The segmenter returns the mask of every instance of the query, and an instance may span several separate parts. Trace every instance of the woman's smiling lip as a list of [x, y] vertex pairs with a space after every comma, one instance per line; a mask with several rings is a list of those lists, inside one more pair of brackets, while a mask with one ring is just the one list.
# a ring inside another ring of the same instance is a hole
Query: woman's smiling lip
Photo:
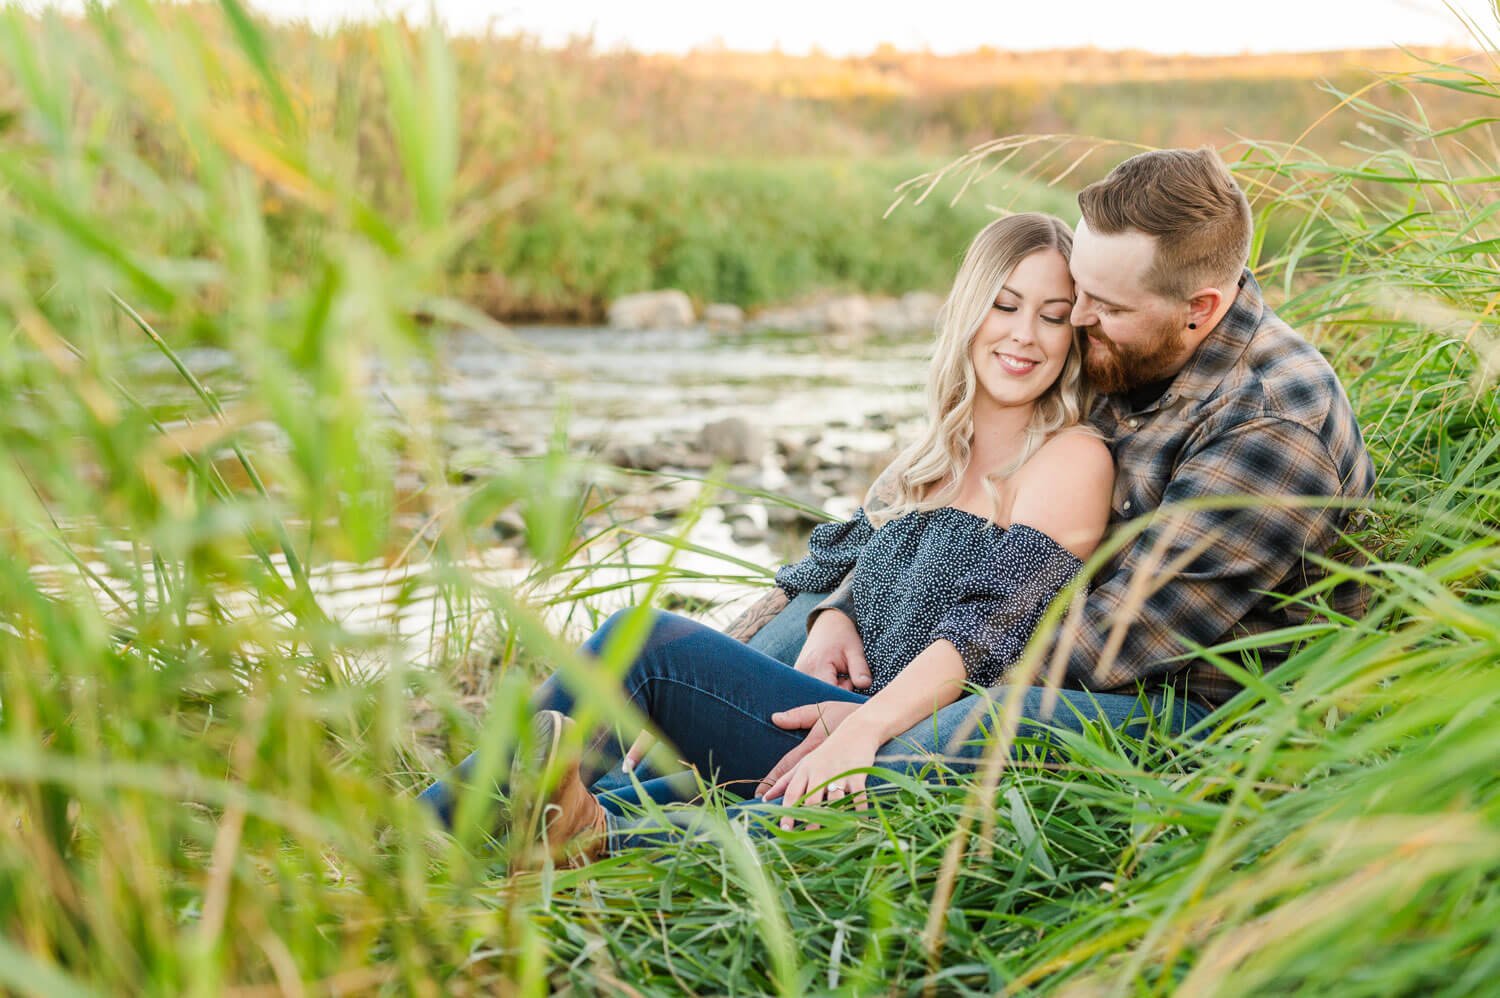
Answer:
[[1040, 361], [1027, 359], [1004, 353], [996, 352], [996, 356], [1001, 362], [1002, 366], [1008, 370], [1019, 374], [1029, 372], [1038, 365]]

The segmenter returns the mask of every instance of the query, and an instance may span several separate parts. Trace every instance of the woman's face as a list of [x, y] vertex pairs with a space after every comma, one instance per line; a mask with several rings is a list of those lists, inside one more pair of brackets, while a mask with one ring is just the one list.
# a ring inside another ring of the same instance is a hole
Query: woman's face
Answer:
[[978, 383], [979, 404], [985, 401], [1004, 407], [1028, 405], [1040, 398], [1060, 376], [1075, 334], [1069, 318], [1074, 302], [1074, 289], [1067, 261], [1056, 249], [1033, 252], [1014, 267], [972, 340], [970, 355]]

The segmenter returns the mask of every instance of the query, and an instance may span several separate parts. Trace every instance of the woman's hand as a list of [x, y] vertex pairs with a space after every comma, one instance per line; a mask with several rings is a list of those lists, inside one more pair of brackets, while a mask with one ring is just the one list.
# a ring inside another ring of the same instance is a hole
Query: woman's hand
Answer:
[[763, 800], [772, 799], [768, 792], [771, 788], [783, 785], [782, 779], [808, 754], [822, 744], [843, 721], [860, 707], [860, 703], [841, 701], [822, 701], [771, 714], [771, 721], [784, 730], [794, 731], [801, 730], [808, 732], [802, 742], [783, 756], [757, 786], [756, 796]]
[[829, 609], [819, 614], [815, 620], [794, 666], [796, 670], [847, 690], [866, 690], [871, 685], [871, 675], [865, 656], [862, 640], [854, 621], [841, 611]]
[[[857, 808], [863, 810], [867, 805], [862, 795], [868, 774], [849, 771], [872, 766], [881, 741], [877, 734], [855, 723], [846, 723], [841, 725], [816, 748], [805, 756], [766, 793], [765, 799], [783, 798], [786, 803], [815, 806], [853, 794], [857, 796]], [[781, 820], [782, 830], [790, 830], [795, 822], [790, 816]]]

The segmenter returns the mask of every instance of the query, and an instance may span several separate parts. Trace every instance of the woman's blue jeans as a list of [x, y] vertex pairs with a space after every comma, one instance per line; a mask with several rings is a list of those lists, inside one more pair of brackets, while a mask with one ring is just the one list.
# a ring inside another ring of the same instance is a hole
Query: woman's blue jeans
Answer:
[[[772, 713], [823, 701], [862, 702], [868, 698], [791, 669], [805, 636], [805, 613], [823, 597], [803, 593], [746, 645], [696, 621], [653, 610], [650, 634], [622, 681], [626, 696], [649, 717], [690, 770], [663, 775], [638, 767], [639, 788], [658, 804], [688, 801], [699, 794], [699, 778], [743, 798], [752, 798], [759, 781], [804, 738], [804, 732], [782, 730], [769, 719]], [[940, 757], [956, 772], [972, 771], [983, 754], [994, 706], [1011, 692], [1000, 686], [983, 695], [965, 696], [883, 745], [876, 765], [914, 775]], [[1155, 698], [1062, 690], [1050, 716], [1042, 717], [1043, 689], [1030, 687], [1024, 694], [1021, 735], [1044, 739], [1050, 731], [1081, 731], [1085, 721], [1139, 734], [1155, 723], [1159, 730], [1179, 732], [1199, 722], [1208, 712], [1198, 705], [1175, 701], [1169, 708]], [[664, 830], [660, 820], [639, 816], [637, 788], [620, 767], [626, 745], [613, 731], [601, 731], [590, 740], [583, 775], [610, 814], [610, 851], [646, 844], [659, 844], [692, 828], [692, 812], [670, 811], [674, 827]], [[435, 782], [420, 797], [450, 824], [456, 797], [453, 784], [464, 779], [476, 759], [470, 755], [448, 780]], [[575, 699], [556, 675], [541, 685], [532, 699], [533, 710], [552, 709], [571, 714]], [[628, 610], [614, 616], [584, 645], [586, 652], [597, 655]], [[751, 800], [736, 810], [767, 810], [779, 803]], [[869, 787], [882, 782], [872, 775]]]

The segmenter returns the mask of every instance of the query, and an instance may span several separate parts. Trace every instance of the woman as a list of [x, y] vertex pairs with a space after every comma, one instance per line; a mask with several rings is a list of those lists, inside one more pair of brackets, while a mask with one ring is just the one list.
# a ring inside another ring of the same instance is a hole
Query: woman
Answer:
[[[996, 220], [975, 236], [945, 303], [929, 378], [927, 432], [880, 476], [853, 519], [814, 530], [807, 558], [776, 573], [777, 588], [746, 615], [757, 620], [805, 593], [826, 592], [853, 571], [854, 620], [835, 610], [819, 614], [795, 669], [692, 620], [659, 613], [624, 680], [625, 692], [696, 771], [748, 792], [801, 739], [772, 720], [775, 713], [819, 701], [844, 703], [842, 722], [763, 795], [814, 804], [863, 790], [864, 776], [843, 774], [873, 765], [882, 746], [964, 694], [967, 684], [990, 686], [1015, 662], [1052, 598], [1073, 578], [1107, 527], [1113, 468], [1107, 445], [1081, 423], [1090, 402], [1082, 373], [1083, 334], [1071, 327], [1070, 229], [1059, 219], [1030, 212]], [[599, 733], [587, 774], [568, 769], [550, 801], [547, 831], [553, 843], [575, 838], [585, 860], [603, 852], [619, 803], [594, 794], [620, 783], [595, 781], [622, 760], [624, 746], [610, 733]], [[543, 761], [557, 744], [573, 700], [554, 675], [533, 700]], [[452, 791], [441, 782], [422, 795], [447, 820], [451, 819]], [[611, 640], [625, 616], [617, 613], [584, 647], [595, 655]], [[657, 800], [676, 797], [681, 783], [647, 782], [645, 787]], [[828, 666], [834, 659], [846, 665], [842, 678]]]

